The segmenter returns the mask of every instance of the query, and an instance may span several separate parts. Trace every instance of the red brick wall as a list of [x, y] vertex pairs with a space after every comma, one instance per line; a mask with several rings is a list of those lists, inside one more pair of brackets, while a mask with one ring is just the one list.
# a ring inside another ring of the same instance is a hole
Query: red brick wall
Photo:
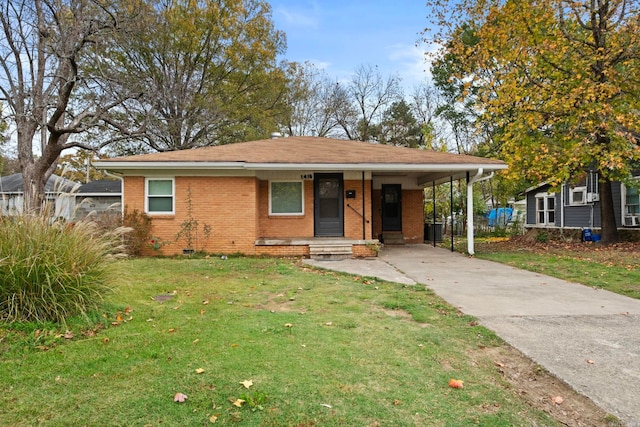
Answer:
[[[188, 217], [188, 190], [191, 189], [192, 218], [199, 222], [195, 249], [213, 253], [230, 253], [239, 252], [249, 254], [254, 254], [254, 243], [258, 228], [257, 213], [257, 199], [258, 181], [252, 177], [175, 177], [175, 215], [152, 215], [152, 235], [167, 244], [161, 248], [160, 253], [167, 255], [182, 253], [182, 249], [186, 247], [186, 242], [182, 240], [176, 241], [176, 236], [180, 229], [180, 224]], [[144, 186], [145, 181], [143, 177], [125, 177], [125, 205], [128, 210], [144, 210]], [[212, 228], [208, 240], [203, 233], [203, 227], [206, 223]], [[157, 253], [150, 248], [143, 253], [147, 255]]]
[[402, 195], [402, 230], [406, 243], [422, 243], [424, 239], [424, 225], [423, 202], [423, 190], [403, 190]]
[[[167, 244], [156, 252], [150, 246], [144, 250], [143, 255], [163, 254], [167, 255], [180, 254], [186, 246], [185, 241], [175, 241], [182, 222], [186, 220], [188, 208], [187, 203], [188, 190], [191, 189], [192, 218], [199, 222], [198, 235], [195, 249], [213, 253], [228, 253], [263, 254], [288, 256], [295, 255], [300, 256], [309, 255], [308, 247], [267, 246], [255, 247], [254, 243], [257, 238], [277, 238], [314, 237], [314, 225], [313, 181], [304, 181], [304, 216], [269, 216], [269, 183], [252, 177], [175, 177], [175, 215], [152, 215], [152, 235]], [[344, 190], [356, 190], [356, 198], [344, 200], [344, 235], [350, 239], [363, 239], [363, 219], [361, 215], [363, 195], [361, 180], [344, 181]], [[127, 210], [144, 211], [145, 177], [125, 177], [124, 203]], [[371, 197], [371, 180], [365, 182], [365, 218], [371, 222], [364, 224], [364, 239], [372, 239], [372, 228], [379, 219], [380, 191], [374, 191]], [[416, 215], [411, 216], [404, 205], [414, 199], [403, 192], [403, 222], [405, 227], [410, 225]], [[354, 256], [369, 256], [373, 254], [368, 247], [354, 248]], [[206, 224], [211, 226], [211, 234], [206, 240], [202, 228]], [[422, 229], [421, 206], [418, 210], [420, 215], [419, 224], [408, 229]], [[421, 196], [415, 200], [422, 204], [421, 191], [416, 191]], [[372, 217], [371, 202], [377, 215]]]
[[[359, 214], [363, 214], [363, 200], [362, 181], [357, 181], [344, 181], [344, 190], [355, 190], [357, 197], [350, 199], [344, 199], [344, 232], [345, 238], [352, 239], [371, 239], [371, 194], [371, 180], [365, 181], [365, 206], [364, 215], [365, 219], [364, 228], [365, 233], [363, 237], [363, 217]], [[368, 219], [369, 223], [366, 222]]]

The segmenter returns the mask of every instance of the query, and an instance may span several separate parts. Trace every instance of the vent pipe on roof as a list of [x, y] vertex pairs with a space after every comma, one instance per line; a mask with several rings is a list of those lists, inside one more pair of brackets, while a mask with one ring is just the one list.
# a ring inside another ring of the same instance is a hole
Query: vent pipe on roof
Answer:
[[282, 136], [281, 133], [277, 132], [273, 132], [270, 134], [270, 138], [273, 139], [277, 139], [281, 137]]

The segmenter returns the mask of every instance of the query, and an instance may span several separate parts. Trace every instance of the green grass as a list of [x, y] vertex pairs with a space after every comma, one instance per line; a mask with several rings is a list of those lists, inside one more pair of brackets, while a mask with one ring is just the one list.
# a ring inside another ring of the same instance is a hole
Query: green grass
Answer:
[[[69, 322], [73, 338], [51, 324], [18, 324], [0, 327], [0, 425], [116, 425], [120, 426], [195, 425], [221, 425], [300, 426], [415, 426], [507, 426], [558, 425], [544, 413], [528, 406], [504, 381], [486, 350], [504, 344], [493, 334], [442, 301], [423, 287], [410, 287], [308, 268], [292, 260], [231, 258], [227, 260], [213, 259], [142, 259], [123, 261], [127, 285], [120, 285], [108, 296], [106, 309], [94, 316], [99, 323], [91, 328]], [[465, 380], [464, 390], [447, 387], [450, 377]], [[185, 403], [174, 403], [173, 398], [178, 391], [189, 396]], [[159, 295], [174, 295], [164, 303], [152, 299]], [[247, 379], [254, 383], [248, 390], [240, 383]], [[246, 401], [240, 408], [232, 404], [239, 399]]]
[[486, 259], [506, 264], [523, 269], [606, 290], [630, 297], [640, 299], [640, 252], [632, 247], [626, 246], [596, 246], [588, 243], [570, 244], [557, 243], [521, 245], [506, 244], [502, 242], [479, 244], [475, 255], [479, 258]]

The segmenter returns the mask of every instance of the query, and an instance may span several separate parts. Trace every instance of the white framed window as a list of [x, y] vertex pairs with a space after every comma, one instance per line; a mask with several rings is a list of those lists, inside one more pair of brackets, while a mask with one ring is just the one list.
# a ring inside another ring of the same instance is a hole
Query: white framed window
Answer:
[[587, 203], [587, 186], [577, 186], [569, 188], [569, 205], [583, 205]]
[[536, 224], [541, 225], [555, 225], [555, 193], [537, 193], [536, 196]]
[[269, 215], [304, 215], [304, 188], [303, 181], [270, 181], [269, 194]]
[[149, 214], [175, 214], [175, 183], [173, 178], [145, 178], [145, 212]]
[[[628, 226], [636, 226], [640, 225], [640, 189], [636, 186], [624, 186], [623, 199], [624, 204], [623, 209], [624, 216], [623, 221], [623, 225]], [[640, 178], [635, 178], [636, 182], [640, 185]]]

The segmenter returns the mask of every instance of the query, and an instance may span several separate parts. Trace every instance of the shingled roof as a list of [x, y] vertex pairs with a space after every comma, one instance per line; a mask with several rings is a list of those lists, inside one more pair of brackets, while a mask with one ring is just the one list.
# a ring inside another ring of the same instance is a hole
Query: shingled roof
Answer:
[[147, 154], [101, 160], [99, 163], [145, 163], [204, 162], [208, 163], [233, 162], [252, 164], [398, 164], [466, 164], [505, 165], [501, 160], [433, 151], [347, 140], [343, 140], [315, 137], [286, 137], [288, 138], [267, 139], [217, 146], [205, 147], [187, 150]]

